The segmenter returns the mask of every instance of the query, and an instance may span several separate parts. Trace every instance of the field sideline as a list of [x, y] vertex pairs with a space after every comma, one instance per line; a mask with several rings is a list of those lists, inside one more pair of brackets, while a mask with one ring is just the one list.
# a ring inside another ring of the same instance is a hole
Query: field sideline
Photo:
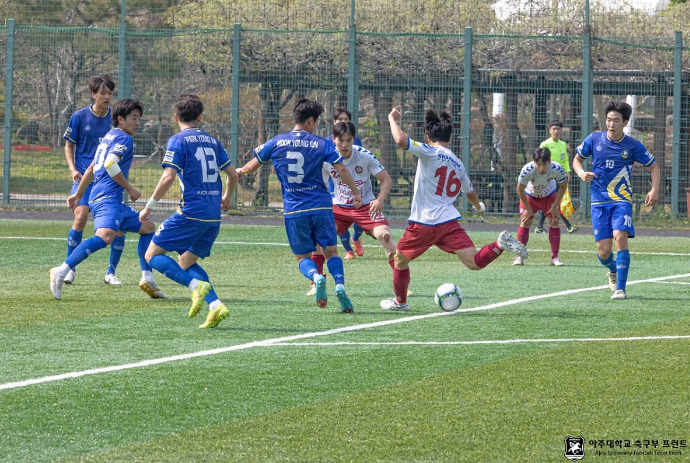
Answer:
[[[340, 315], [335, 298], [324, 311], [305, 295], [309, 283], [299, 275], [280, 226], [249, 224], [223, 226], [214, 252], [204, 265], [231, 314], [216, 330], [197, 330], [198, 319], [187, 319], [188, 292], [157, 275], [170, 300], [152, 301], [137, 289], [138, 267], [133, 239], [128, 241], [118, 272], [126, 285], [116, 288], [102, 285], [108, 252], [97, 253], [79, 268], [77, 281], [55, 302], [49, 295], [47, 269], [64, 259], [64, 233], [69, 224], [62, 220], [39, 221], [31, 213], [27, 220], [0, 220], [0, 278], [15, 284], [0, 286], [0, 339], [5, 348], [0, 354], [0, 462], [71, 461], [221, 461], [351, 461], [355, 462], [564, 461], [564, 440], [568, 435], [584, 437], [586, 460], [619, 461], [611, 451], [639, 451], [625, 461], [689, 461], [690, 378], [689, 344], [690, 242], [682, 236], [653, 237], [641, 230], [631, 244], [632, 264], [627, 301], [613, 301], [588, 232], [562, 236], [564, 268], [548, 266], [548, 241], [544, 235], [531, 235], [529, 260], [524, 268], [511, 267], [512, 256], [503, 256], [481, 272], [470, 272], [449, 255], [433, 249], [412, 264], [411, 312], [402, 314], [381, 312], [377, 301], [391, 295], [391, 275], [382, 253], [369, 237], [364, 257], [344, 262], [348, 287], [357, 313]], [[432, 305], [434, 287], [452, 280], [462, 288], [466, 299], [456, 314], [441, 313]], [[465, 224], [477, 246], [496, 238], [497, 232], [482, 230], [489, 224]], [[491, 224], [499, 230], [516, 226]]]

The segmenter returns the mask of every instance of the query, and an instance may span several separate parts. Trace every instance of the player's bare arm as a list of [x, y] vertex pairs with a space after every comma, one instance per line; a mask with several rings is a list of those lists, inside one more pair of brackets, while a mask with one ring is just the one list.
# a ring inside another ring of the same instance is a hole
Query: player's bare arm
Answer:
[[392, 135], [397, 145], [402, 149], [407, 149], [408, 145], [408, 135], [400, 128], [399, 122], [401, 119], [401, 114], [395, 107], [388, 115]]
[[558, 187], [559, 187], [557, 191], [555, 200], [551, 207], [549, 211], [553, 217], [559, 217], [560, 211], [560, 205], [567, 189], [568, 185], [567, 178], [564, 182], [558, 183]]
[[578, 155], [576, 155], [573, 160], [573, 169], [580, 179], [584, 181], [589, 183], [593, 181], [593, 179], [597, 177], [593, 172], [589, 171], [585, 171], [582, 164], [582, 158]]
[[93, 175], [94, 163], [92, 162], [81, 178], [77, 191], [67, 199], [67, 203], [69, 211], [74, 211], [78, 207], [81, 200], [87, 188], [93, 180]]
[[341, 179], [350, 189], [353, 195], [353, 205], [355, 209], [359, 209], [362, 205], [363, 200], [360, 192], [355, 182], [348, 169], [341, 163], [343, 162], [339, 162], [333, 165]]
[[485, 212], [486, 208], [483, 202], [479, 200], [479, 196], [476, 190], [472, 190], [471, 192], [466, 194], [466, 197], [468, 201], [476, 211], [481, 213]]
[[646, 196], [645, 201], [645, 205], [649, 206], [657, 204], [659, 200], [660, 178], [660, 169], [656, 163], [652, 163], [649, 167], [652, 179], [652, 187]]
[[66, 140], [64, 149], [66, 162], [67, 162], [71, 177], [73, 181], [78, 181], [82, 178], [82, 174], [76, 169], [74, 161], [75, 157], [75, 145]]
[[243, 166], [236, 171], [240, 178], [245, 175], [248, 175], [255, 172], [259, 169], [261, 165], [257, 159], [253, 158]]
[[233, 193], [238, 183], [239, 175], [235, 169], [233, 165], [229, 165], [223, 170], [226, 174], [226, 180], [225, 191], [222, 197], [221, 202], [221, 210], [228, 210], [230, 206], [230, 200]]
[[157, 204], [165, 195], [176, 180], [177, 176], [176, 170], [170, 167], [165, 167], [160, 179], [151, 197], [144, 208], [140, 211], [139, 218], [142, 223], [149, 219], [151, 213]]
[[374, 176], [379, 181], [380, 189], [379, 194], [375, 200], [370, 202], [369, 206], [370, 218], [377, 218], [382, 212], [383, 207], [392, 187], [392, 180], [387, 171], [383, 170]]
[[529, 200], [525, 192], [525, 190], [527, 185], [520, 183], [517, 184], [516, 190], [524, 207], [524, 210], [521, 215], [521, 220], [526, 221], [534, 216], [534, 213], [529, 204]]

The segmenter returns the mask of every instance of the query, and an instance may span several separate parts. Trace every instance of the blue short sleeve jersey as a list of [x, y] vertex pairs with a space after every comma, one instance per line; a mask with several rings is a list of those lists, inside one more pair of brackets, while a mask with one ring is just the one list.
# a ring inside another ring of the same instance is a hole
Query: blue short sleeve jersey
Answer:
[[655, 162], [655, 158], [645, 147], [642, 143], [627, 135], [617, 142], [609, 139], [606, 132], [594, 132], [587, 137], [577, 149], [577, 154], [582, 160], [592, 157], [592, 171], [596, 176], [591, 185], [592, 205], [620, 202], [632, 202], [631, 173], [635, 161], [647, 167]]
[[98, 116], [94, 114], [90, 106], [73, 113], [63, 138], [75, 145], [75, 167], [82, 175], [86, 171], [93, 160], [97, 149], [103, 138], [112, 129], [111, 110], [109, 107], [107, 114], [103, 116]]
[[322, 173], [323, 163], [328, 162], [334, 164], [342, 162], [343, 158], [336, 150], [333, 142], [303, 130], [295, 130], [288, 133], [278, 135], [254, 150], [254, 155], [260, 163], [264, 164], [271, 160], [282, 188], [285, 218], [290, 217], [332, 211], [332, 200], [325, 183]]
[[93, 185], [89, 200], [91, 201], [113, 198], [121, 202], [124, 188], [117, 183], [110, 175], [105, 168], [105, 159], [112, 153], [116, 154], [120, 159], [118, 163], [121, 171], [127, 180], [133, 157], [134, 145], [132, 137], [130, 135], [118, 128], [114, 128], [107, 133], [97, 148], [94, 163], [94, 176]]
[[221, 202], [223, 185], [220, 173], [231, 164], [229, 157], [221, 142], [199, 128], [186, 128], [168, 140], [165, 156], [161, 164], [163, 168], [169, 167], [175, 169], [180, 180], [181, 198], [178, 208], [178, 212], [188, 219], [204, 221], [221, 221]]

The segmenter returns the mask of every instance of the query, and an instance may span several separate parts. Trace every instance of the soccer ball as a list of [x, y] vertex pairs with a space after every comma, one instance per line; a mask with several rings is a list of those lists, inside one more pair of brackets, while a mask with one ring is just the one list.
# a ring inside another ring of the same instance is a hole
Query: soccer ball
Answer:
[[455, 310], [462, 304], [462, 293], [459, 287], [452, 283], [445, 283], [436, 290], [434, 298], [437, 306], [439, 306], [442, 310], [450, 312]]

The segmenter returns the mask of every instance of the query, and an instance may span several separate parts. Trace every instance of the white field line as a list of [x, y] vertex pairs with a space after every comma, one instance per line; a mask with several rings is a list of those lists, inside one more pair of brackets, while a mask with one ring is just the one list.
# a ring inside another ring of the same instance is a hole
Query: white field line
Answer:
[[[251, 245], [270, 246], [287, 247], [290, 245], [286, 242], [254, 242], [232, 241], [215, 241], [213, 245]], [[28, 240], [51, 241], [65, 241], [66, 237], [34, 237], [0, 236], [0, 240]], [[647, 252], [631, 251], [632, 255], [670, 256], [690, 257], [690, 253], [655, 252]], [[574, 250], [560, 249], [560, 253], [593, 254], [597, 251], [593, 246], [592, 250]], [[529, 248], [529, 252], [539, 252], [550, 253], [551, 249], [543, 249]], [[380, 244], [364, 244], [363, 247], [368, 248], [379, 248]], [[127, 239], [126, 242], [132, 243], [136, 243], [139, 239]]]
[[664, 340], [690, 340], [690, 335], [680, 335], [678, 336], [655, 336], [635, 337], [613, 338], [565, 338], [543, 339], [522, 339], [500, 340], [453, 341], [423, 341], [383, 342], [350, 342], [346, 341], [330, 342], [289, 342], [272, 344], [272, 346], [351, 346], [401, 346], [412, 345], [416, 346], [459, 345], [511, 344], [534, 343], [558, 343], [581, 342], [606, 342], [629, 341]]
[[[248, 349], [256, 347], [262, 347], [304, 339], [356, 331], [383, 326], [463, 313], [481, 311], [514, 305], [537, 300], [551, 298], [604, 289], [608, 289], [608, 285], [575, 289], [520, 298], [472, 308], [458, 309], [453, 312], [437, 312], [394, 319], [333, 329], [319, 332], [315, 332], [258, 341], [243, 344], [148, 360], [138, 362], [79, 371], [8, 383], [0, 384], [0, 390], [7, 390], [86, 376], [145, 367], [166, 363]], [[656, 282], [690, 277], [690, 273], [627, 282], [628, 285]]]

